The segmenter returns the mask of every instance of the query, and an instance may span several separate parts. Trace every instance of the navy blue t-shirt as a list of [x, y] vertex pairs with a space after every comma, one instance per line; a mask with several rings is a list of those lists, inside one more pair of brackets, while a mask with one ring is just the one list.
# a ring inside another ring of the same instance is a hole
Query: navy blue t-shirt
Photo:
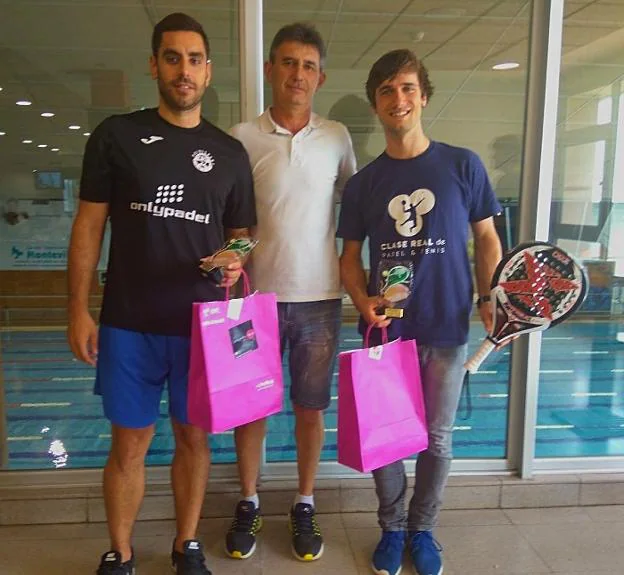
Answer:
[[[388, 270], [408, 268], [413, 272], [410, 297], [406, 306], [404, 318], [392, 322], [389, 329], [390, 337], [414, 338], [420, 344], [441, 347], [452, 347], [464, 344], [467, 340], [473, 296], [473, 290], [467, 244], [470, 223], [480, 221], [499, 213], [501, 208], [494, 194], [485, 169], [478, 156], [469, 150], [433, 141], [424, 153], [412, 159], [393, 159], [384, 153], [350, 179], [344, 191], [337, 235], [345, 240], [364, 241], [368, 236], [370, 245], [370, 278], [368, 286], [369, 295], [377, 295], [387, 276]], [[360, 333], [365, 329], [360, 319]]]

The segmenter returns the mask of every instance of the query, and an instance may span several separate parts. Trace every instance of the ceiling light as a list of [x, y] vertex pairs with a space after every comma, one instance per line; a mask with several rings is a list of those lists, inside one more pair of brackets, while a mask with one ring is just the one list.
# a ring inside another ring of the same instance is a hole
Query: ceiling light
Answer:
[[41, 148], [45, 148], [49, 146], [46, 144], [40, 144], [36, 147]]
[[493, 66], [492, 67], [493, 70], [498, 70], [496, 71], [505, 70], [509, 70], [514, 69], [519, 67], [521, 65], [517, 62], [502, 62], [504, 63], [497, 64]]
[[70, 125], [67, 127], [71, 130], [78, 130], [82, 127], [78, 125]]
[[53, 152], [57, 152], [61, 150], [58, 148], [52, 148], [51, 151]]
[[91, 134], [90, 132], [86, 132], [82, 134], [87, 137], [91, 135]]
[[29, 106], [33, 103], [31, 101], [27, 100], [18, 100], [16, 103], [16, 105], [21, 106]]
[[33, 143], [33, 141], [28, 139], [26, 139], [21, 142], [24, 144], [29, 144]]
[[2, 136], [6, 135], [6, 132], [0, 131], [0, 136]]
[[50, 118], [55, 116], [55, 114], [51, 112], [45, 112], [41, 113], [42, 118], [43, 117]]

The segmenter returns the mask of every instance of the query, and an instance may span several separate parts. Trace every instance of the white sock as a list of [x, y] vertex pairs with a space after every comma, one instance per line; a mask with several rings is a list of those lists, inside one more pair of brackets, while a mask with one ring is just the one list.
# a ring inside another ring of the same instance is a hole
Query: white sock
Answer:
[[294, 504], [295, 505], [299, 504], [297, 503], [302, 503], [310, 505], [314, 508], [314, 497], [313, 495], [307, 496], [303, 496], [305, 495], [298, 494], [295, 499]]
[[245, 497], [242, 499], [245, 501], [253, 502], [256, 509], [260, 508], [259, 507], [259, 497], [257, 493], [253, 495]]

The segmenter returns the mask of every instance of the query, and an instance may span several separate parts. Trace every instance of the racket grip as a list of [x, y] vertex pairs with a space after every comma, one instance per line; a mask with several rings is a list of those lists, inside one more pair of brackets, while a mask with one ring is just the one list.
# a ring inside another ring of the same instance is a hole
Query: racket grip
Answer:
[[496, 346], [488, 337], [482, 343], [478, 350], [475, 353], [464, 365], [465, 369], [470, 373], [475, 373], [486, 358], [490, 353]]

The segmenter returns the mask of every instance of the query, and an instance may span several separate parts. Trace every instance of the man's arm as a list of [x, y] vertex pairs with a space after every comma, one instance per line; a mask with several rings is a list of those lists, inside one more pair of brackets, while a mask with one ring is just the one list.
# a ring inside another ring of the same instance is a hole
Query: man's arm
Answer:
[[367, 324], [372, 324], [378, 327], [386, 327], [390, 324], [391, 320], [387, 320], [385, 315], [376, 315], [376, 309], [384, 302], [377, 296], [372, 297], [368, 296], [366, 284], [366, 275], [361, 260], [362, 241], [344, 240], [342, 254], [340, 258], [340, 271], [342, 283], [353, 302]]
[[[475, 271], [479, 296], [489, 296], [492, 277], [495, 270], [502, 257], [502, 249], [499, 237], [495, 227], [493, 218], [490, 217], [485, 219], [471, 224], [474, 239]], [[492, 318], [490, 306], [482, 305], [479, 309], [482, 320], [488, 333], [489, 333], [492, 326]]]
[[73, 353], [77, 358], [94, 366], [97, 352], [97, 328], [88, 308], [91, 282], [99, 259], [106, 220], [108, 216], [109, 204], [104, 202], [92, 202], [80, 200], [77, 214], [73, 224], [69, 248], [68, 265], [68, 340]]

